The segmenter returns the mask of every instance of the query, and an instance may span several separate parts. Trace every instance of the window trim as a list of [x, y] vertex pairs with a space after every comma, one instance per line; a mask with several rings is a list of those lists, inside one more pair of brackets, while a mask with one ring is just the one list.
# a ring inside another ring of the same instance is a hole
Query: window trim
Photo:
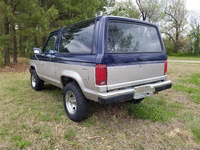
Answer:
[[[95, 34], [94, 31], [96, 27], [96, 25], [97, 19], [95, 18], [90, 18], [92, 19], [85, 20], [74, 24], [70, 24], [62, 28], [60, 35], [58, 48], [58, 52], [62, 54], [71, 54], [82, 55], [93, 54], [94, 42], [94, 38]], [[60, 47], [62, 35], [64, 28], [70, 28], [76, 25], [81, 24], [87, 21], [89, 21], [90, 20], [94, 20], [93, 25], [94, 25], [93, 29], [92, 42], [92, 48], [90, 53], [73, 53], [67, 52], [69, 53], [64, 52], [60, 52]]]
[[[162, 40], [159, 34], [159, 30], [158, 30], [157, 26], [143, 23], [141, 23], [133, 21], [129, 21], [115, 20], [108, 20], [107, 23], [106, 34], [106, 38], [105, 42], [106, 40], [105, 44], [106, 50], [105, 50], [107, 54], [137, 54], [152, 53], [163, 53], [164, 51], [164, 49], [162, 45]], [[108, 26], [110, 22], [123, 23], [134, 24], [144, 26], [150, 26], [156, 29], [159, 41], [160, 41], [160, 44], [162, 51], [158, 52], [131, 52], [115, 53], [108, 53], [107, 51], [108, 35]]]
[[[58, 39], [59, 39], [58, 32], [54, 32], [56, 33], [51, 33], [48, 37], [42, 49], [42, 53], [46, 54], [50, 54], [49, 53], [45, 53], [44, 51], [46, 46], [47, 45], [50, 38], [55, 35], [57, 36], [56, 45], [57, 45]], [[57, 52], [58, 52], [58, 48], [55, 46]]]

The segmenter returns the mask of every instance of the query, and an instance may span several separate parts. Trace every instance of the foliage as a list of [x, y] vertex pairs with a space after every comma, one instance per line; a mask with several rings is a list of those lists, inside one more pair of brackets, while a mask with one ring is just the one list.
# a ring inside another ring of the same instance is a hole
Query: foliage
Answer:
[[[81, 0], [76, 1], [72, 0], [59, 0], [55, 1], [51, 0], [33, 0], [29, 1], [23, 0], [0, 0], [0, 14], [1, 12], [0, 20], [1, 24], [0, 25], [0, 43], [4, 50], [7, 59], [9, 59], [11, 52], [18, 52], [22, 56], [29, 56], [32, 52], [32, 47], [42, 47], [47, 37], [51, 31], [69, 24], [84, 20], [90, 18], [94, 17], [99, 12], [104, 10], [104, 5], [111, 5], [115, 1], [111, 0], [108, 4], [107, 0]], [[11, 61], [8, 61], [7, 64]]]
[[200, 55], [196, 55], [191, 53], [184, 52], [180, 52], [178, 53], [168, 53], [168, 56], [183, 57], [199, 57]]
[[167, 39], [163, 39], [163, 40], [165, 47], [166, 53], [170, 56], [172, 56], [174, 48], [173, 42], [172, 41]]
[[196, 19], [193, 18], [191, 21], [191, 28], [192, 28], [188, 36], [190, 39], [191, 47], [193, 55], [194, 54], [200, 54], [200, 26]]
[[132, 0], [128, 0], [128, 1], [116, 3], [113, 7], [108, 7], [105, 13], [105, 14], [110, 15], [118, 16], [122, 16], [130, 18], [134, 18], [138, 19], [139, 17], [139, 13], [138, 11], [131, 1]]
[[172, 39], [174, 46], [173, 53], [178, 53], [180, 49], [181, 51], [182, 46], [181, 37], [185, 30], [185, 29], [187, 22], [187, 10], [185, 5], [185, 1], [183, 0], [172, 0], [169, 2], [168, 0], [165, 5], [165, 9], [164, 11], [165, 15], [165, 18], [162, 27], [162, 33], [163, 33], [170, 38], [171, 41]]
[[163, 12], [161, 11], [162, 7], [162, 1], [156, 0], [136, 0], [136, 3], [139, 9], [141, 16], [144, 22], [145, 21], [154, 22], [154, 23], [158, 22], [159, 19], [162, 19], [163, 15]]

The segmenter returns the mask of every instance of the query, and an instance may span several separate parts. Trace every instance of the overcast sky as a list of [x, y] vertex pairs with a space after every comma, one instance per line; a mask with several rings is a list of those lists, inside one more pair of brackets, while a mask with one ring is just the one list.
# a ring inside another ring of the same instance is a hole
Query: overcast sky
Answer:
[[193, 18], [197, 19], [198, 22], [200, 22], [200, 0], [187, 0], [186, 2], [186, 6], [189, 12], [190, 16], [191, 17], [195, 17]]
[[200, 12], [200, 1], [198, 0], [187, 0], [186, 5], [187, 9], [190, 10], [199, 10]]

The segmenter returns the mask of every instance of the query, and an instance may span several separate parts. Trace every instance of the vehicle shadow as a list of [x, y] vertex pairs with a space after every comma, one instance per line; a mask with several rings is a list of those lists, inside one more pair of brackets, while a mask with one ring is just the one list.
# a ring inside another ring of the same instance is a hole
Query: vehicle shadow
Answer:
[[[89, 107], [89, 118], [92, 117], [96, 118], [97, 120], [101, 120], [101, 118], [103, 122], [107, 120], [105, 119], [112, 119], [116, 118], [121, 119], [127, 119], [133, 116], [128, 115], [127, 110], [128, 105], [132, 104], [132, 102], [131, 101], [127, 101], [118, 103], [113, 103], [105, 105], [103, 105], [97, 102], [89, 100], [87, 100]], [[43, 90], [42, 91], [46, 93], [46, 92], [51, 93], [51, 95], [56, 97], [56, 99], [60, 99], [58, 100], [62, 102], [63, 100], [63, 91], [62, 89], [50, 84], [46, 83], [45, 82]]]

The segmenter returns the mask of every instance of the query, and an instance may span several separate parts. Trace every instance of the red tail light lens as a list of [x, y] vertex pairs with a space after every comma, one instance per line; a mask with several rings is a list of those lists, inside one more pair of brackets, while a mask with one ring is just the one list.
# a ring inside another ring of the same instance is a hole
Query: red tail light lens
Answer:
[[95, 67], [95, 73], [96, 81], [96, 85], [107, 85], [107, 65], [105, 64], [97, 64]]
[[165, 60], [164, 63], [164, 76], [166, 74], [167, 70], [167, 60]]

